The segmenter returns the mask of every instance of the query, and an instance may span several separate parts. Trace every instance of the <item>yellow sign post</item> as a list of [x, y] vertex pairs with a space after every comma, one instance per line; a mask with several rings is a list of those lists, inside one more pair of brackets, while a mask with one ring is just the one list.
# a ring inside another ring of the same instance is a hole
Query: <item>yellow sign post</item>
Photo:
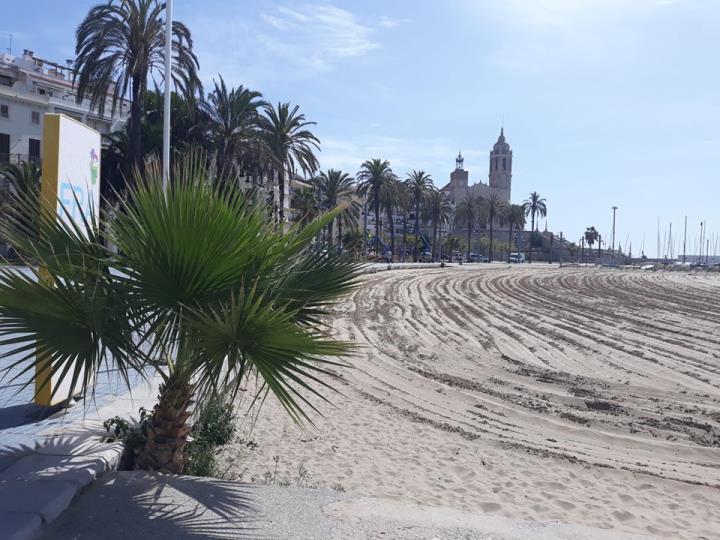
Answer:
[[[69, 117], [59, 114], [46, 114], [44, 120], [42, 149], [41, 210], [49, 217], [66, 221], [78, 221], [82, 230], [82, 217], [97, 224], [100, 200], [100, 162], [101, 140], [100, 133]], [[50, 371], [50, 359], [45, 357], [39, 350], [35, 381], [35, 403], [39, 405], [51, 405], [64, 401], [73, 396], [75, 389], [70, 388], [70, 381], [64, 381], [61, 385], [55, 376], [48, 378]], [[40, 278], [51, 282], [49, 274], [45, 269], [40, 268]]]

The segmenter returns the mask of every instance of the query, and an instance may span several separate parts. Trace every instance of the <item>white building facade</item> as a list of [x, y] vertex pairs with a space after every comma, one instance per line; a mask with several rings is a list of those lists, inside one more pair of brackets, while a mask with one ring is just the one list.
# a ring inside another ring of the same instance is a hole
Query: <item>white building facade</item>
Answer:
[[61, 113], [73, 118], [104, 134], [120, 129], [124, 124], [130, 112], [129, 102], [125, 100], [117, 104], [115, 114], [111, 116], [112, 104], [109, 96], [103, 116], [90, 109], [90, 99], [77, 103], [73, 80], [72, 60], [62, 65], [35, 57], [33, 51], [25, 50], [22, 57], [0, 52], [0, 162], [39, 161], [42, 154], [43, 117], [45, 113]]

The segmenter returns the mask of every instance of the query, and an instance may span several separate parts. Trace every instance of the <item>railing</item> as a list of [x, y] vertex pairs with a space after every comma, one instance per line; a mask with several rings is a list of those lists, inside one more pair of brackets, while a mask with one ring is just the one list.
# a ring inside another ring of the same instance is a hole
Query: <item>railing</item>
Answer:
[[41, 157], [26, 154], [10, 153], [0, 153], [0, 163], [8, 163], [16, 165], [19, 165], [23, 163], [34, 163], [39, 165], [41, 161]]

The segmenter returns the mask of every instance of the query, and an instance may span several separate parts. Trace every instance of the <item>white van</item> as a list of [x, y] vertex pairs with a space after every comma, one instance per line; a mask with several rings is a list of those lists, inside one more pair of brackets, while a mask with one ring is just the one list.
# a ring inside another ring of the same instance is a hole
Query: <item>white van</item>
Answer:
[[523, 253], [511, 252], [510, 255], [509, 259], [510, 263], [524, 263], [525, 261], [525, 256]]

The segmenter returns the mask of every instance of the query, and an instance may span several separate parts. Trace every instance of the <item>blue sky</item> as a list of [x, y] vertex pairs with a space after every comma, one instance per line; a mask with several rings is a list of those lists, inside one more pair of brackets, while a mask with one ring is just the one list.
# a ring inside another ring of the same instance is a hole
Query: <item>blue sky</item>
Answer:
[[[654, 257], [658, 216], [664, 231], [671, 220], [678, 239], [684, 214], [689, 214], [689, 245], [693, 244], [702, 218], [708, 219], [710, 232], [720, 232], [720, 41], [720, 3], [716, 0], [433, 0], [303, 2], [283, 1], [175, 0], [176, 17], [190, 26], [201, 65], [201, 78], [208, 83], [221, 72], [227, 82], [261, 90], [269, 100], [295, 101], [316, 125], [322, 143], [321, 165], [356, 172], [364, 158], [388, 158], [400, 176], [414, 168], [429, 170], [439, 187], [445, 184], [460, 148], [472, 181], [487, 180], [487, 156], [504, 119], [505, 133], [514, 151], [513, 200], [520, 201], [535, 189], [548, 199], [548, 227], [575, 240], [591, 224], [609, 238], [612, 204], [618, 205], [617, 241], [625, 245], [629, 237], [637, 254], [645, 236], [645, 252]], [[14, 50], [32, 49], [40, 56], [61, 61], [73, 57], [74, 29], [95, 0], [13, 2], [0, 23], [0, 30], [14, 33]], [[7, 35], [0, 34], [0, 46], [7, 47]]]

